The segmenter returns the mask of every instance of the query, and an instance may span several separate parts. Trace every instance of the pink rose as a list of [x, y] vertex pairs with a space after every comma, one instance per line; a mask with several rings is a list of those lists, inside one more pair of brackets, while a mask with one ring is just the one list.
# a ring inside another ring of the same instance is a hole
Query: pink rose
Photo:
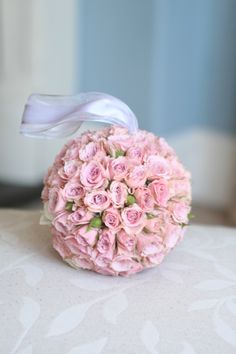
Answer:
[[48, 185], [51, 187], [58, 187], [63, 188], [64, 184], [64, 180], [58, 175], [60, 174], [53, 173], [50, 177], [48, 181]]
[[63, 235], [54, 228], [53, 227], [51, 231], [52, 233], [52, 240], [53, 248], [60, 254], [62, 258], [68, 257], [71, 255], [71, 251], [70, 250], [66, 245]]
[[134, 188], [140, 187], [144, 186], [147, 178], [147, 168], [142, 165], [137, 165], [139, 166], [135, 166], [129, 173], [126, 179], [126, 181], [129, 187]]
[[175, 246], [181, 238], [183, 232], [183, 228], [180, 226], [169, 223], [166, 227], [165, 232], [165, 236], [164, 241], [165, 245], [169, 248], [171, 248], [175, 247]]
[[164, 248], [163, 244], [161, 242], [161, 238], [155, 235], [144, 234], [140, 234], [138, 237], [137, 244], [137, 248], [138, 252], [141, 256], [146, 257], [153, 256], [162, 252]]
[[142, 209], [136, 204], [135, 204], [130, 207], [127, 207], [123, 209], [121, 215], [123, 223], [123, 226], [125, 230], [128, 234], [141, 231], [144, 226], [145, 226], [144, 213]]
[[63, 160], [64, 162], [72, 160], [77, 160], [79, 156], [80, 143], [73, 140], [71, 144], [67, 149], [64, 155]]
[[104, 184], [106, 180], [105, 175], [105, 171], [103, 167], [100, 162], [95, 161], [91, 161], [91, 162], [83, 164], [81, 170], [80, 178], [81, 182], [85, 187], [90, 188], [98, 188], [104, 185]]
[[114, 125], [109, 128], [109, 134], [106, 136], [126, 136], [128, 133], [128, 129], [117, 125]]
[[63, 186], [64, 182], [62, 178], [59, 176], [58, 171], [54, 166], [50, 171], [45, 179], [44, 183], [51, 187], [59, 187]]
[[160, 225], [159, 219], [156, 217], [152, 217], [154, 218], [147, 219], [146, 222], [145, 228], [148, 232], [157, 233], [158, 233], [158, 230], [159, 232], [161, 226], [162, 226], [164, 225]]
[[48, 212], [53, 215], [55, 215], [65, 209], [66, 202], [63, 195], [63, 190], [57, 187], [52, 187], [54, 188], [49, 189], [48, 196]]
[[132, 253], [134, 250], [136, 243], [136, 238], [135, 236], [131, 234], [132, 235], [127, 234], [124, 230], [120, 230], [117, 234], [118, 245], [119, 251], [118, 253]]
[[65, 186], [63, 192], [64, 190], [64, 195], [66, 200], [67, 198], [67, 201], [71, 201], [76, 200], [83, 198], [85, 193], [84, 188], [80, 183], [72, 180], [73, 181], [69, 181]]
[[123, 134], [121, 135], [110, 135], [108, 138], [109, 143], [112, 143], [115, 147], [116, 149], [126, 151], [132, 144], [132, 137], [128, 134]]
[[[104, 275], [115, 276], [117, 275], [115, 271], [111, 269], [110, 270], [109, 264], [110, 266], [110, 260], [106, 262], [106, 261], [100, 254], [96, 260], [95, 259], [95, 264], [98, 264], [95, 267], [95, 271], [100, 274]], [[102, 265], [103, 266], [99, 266], [100, 262]]]
[[161, 263], [163, 260], [166, 254], [166, 253], [164, 250], [163, 252], [157, 253], [149, 256], [145, 258], [143, 263], [144, 263], [146, 267], [152, 267]]
[[81, 147], [79, 152], [79, 156], [82, 161], [88, 161], [92, 159], [96, 154], [98, 150], [98, 145], [94, 142], [90, 142]]
[[120, 223], [120, 215], [117, 209], [116, 209], [112, 207], [108, 209], [107, 209], [104, 211], [102, 219], [104, 223], [108, 228], [112, 230], [116, 230], [119, 227]]
[[168, 158], [171, 168], [172, 179], [173, 177], [178, 178], [185, 178], [190, 179], [190, 173], [186, 170], [185, 169], [183, 165], [181, 164], [176, 156], [171, 156]]
[[72, 254], [78, 255], [81, 254], [88, 255], [90, 258], [93, 252], [93, 248], [97, 241], [98, 230], [97, 229], [93, 229], [89, 230], [87, 226], [88, 225], [78, 228], [70, 233], [65, 237], [65, 241], [66, 245]]
[[96, 191], [96, 190], [87, 194], [84, 199], [84, 204], [87, 205], [88, 209], [93, 212], [100, 212], [106, 209], [110, 206], [110, 201], [111, 203], [109, 196], [107, 192], [102, 190], [100, 191]]
[[71, 235], [66, 236], [64, 241], [68, 249], [70, 250], [71, 254], [79, 254], [83, 253], [86, 254], [87, 252], [87, 248], [88, 244], [82, 239], [82, 240], [77, 237], [73, 234], [69, 234]]
[[79, 139], [77, 140], [81, 142], [81, 146], [88, 144], [92, 139], [93, 135], [92, 133], [87, 131], [88, 132], [85, 132], [80, 136], [76, 139]]
[[159, 139], [158, 137], [158, 150], [162, 156], [175, 155], [176, 155], [175, 152], [166, 141], [164, 138], [160, 137]]
[[145, 160], [147, 155], [148, 156], [146, 153], [151, 150], [151, 151], [155, 151], [155, 153], [157, 153], [156, 148], [156, 139], [157, 139], [154, 134], [150, 133], [150, 132], [138, 130], [140, 131], [136, 134], [135, 135], [135, 141], [136, 145], [141, 146], [139, 147], [145, 148], [144, 153], [144, 158]]
[[165, 231], [166, 226], [170, 221], [170, 214], [168, 210], [164, 209], [161, 209], [157, 210], [152, 210], [154, 211], [150, 212], [150, 216], [152, 216], [147, 218], [145, 228], [149, 231], [154, 233], [158, 233], [158, 235], [161, 235], [166, 232]]
[[127, 158], [122, 156], [112, 160], [110, 163], [109, 169], [110, 175], [112, 179], [120, 181], [126, 177], [128, 173], [129, 163]]
[[79, 176], [81, 164], [82, 163], [77, 160], [68, 160], [70, 161], [66, 161], [63, 167], [59, 169], [58, 173], [61, 178], [65, 180], [72, 179], [70, 178]]
[[91, 219], [93, 216], [94, 215], [85, 208], [81, 207], [82, 208], [79, 208], [68, 216], [68, 222], [72, 224], [73, 225], [75, 225], [88, 224]]
[[145, 227], [148, 231], [155, 233], [160, 233], [161, 228], [165, 227], [165, 224], [161, 223], [162, 220], [159, 218], [155, 216], [155, 217], [148, 219], [147, 219]]
[[89, 142], [89, 143], [85, 145], [80, 148], [79, 156], [82, 161], [88, 161], [92, 159], [96, 156], [97, 158], [98, 154], [100, 157], [105, 156], [105, 152], [101, 150], [101, 149], [98, 143], [94, 142]]
[[148, 178], [151, 179], [153, 179], [159, 177], [163, 177], [169, 175], [169, 170], [170, 170], [168, 161], [163, 157], [162, 156], [152, 155], [153, 156], [149, 156], [146, 163], [147, 169], [149, 170], [149, 174]]
[[169, 182], [170, 192], [170, 196], [173, 197], [183, 197], [189, 199], [187, 200], [191, 200], [191, 188], [190, 183], [188, 179], [175, 179], [177, 180], [172, 180]]
[[124, 276], [127, 276], [134, 273], [139, 272], [143, 269], [143, 266], [142, 265], [131, 258], [127, 256], [123, 255], [120, 255], [116, 257], [112, 260], [111, 267], [115, 272], [119, 273]]
[[101, 254], [108, 259], [112, 259], [115, 245], [115, 234], [111, 232], [111, 231], [107, 229], [103, 229], [99, 236], [99, 239], [96, 246], [97, 251]]
[[63, 211], [59, 213], [58, 213], [54, 219], [53, 219], [52, 223], [56, 230], [66, 235], [71, 228], [68, 222], [68, 216], [70, 215], [67, 211]]
[[89, 226], [85, 225], [81, 227], [80, 227], [76, 233], [76, 237], [78, 241], [85, 245], [86, 244], [93, 247], [96, 244], [98, 235], [98, 231], [96, 228], [88, 229], [88, 227]]
[[65, 261], [72, 267], [78, 269], [80, 268], [85, 269], [92, 270], [93, 268], [93, 263], [87, 255], [83, 254], [77, 254], [79, 255], [75, 255], [69, 258], [66, 258]]
[[113, 181], [110, 186], [110, 197], [115, 207], [123, 207], [127, 199], [128, 191], [127, 187], [124, 183], [116, 181]]
[[169, 199], [169, 192], [168, 185], [166, 181], [162, 179], [158, 180], [156, 180], [149, 184], [149, 187], [156, 202], [159, 206], [161, 206], [166, 207], [168, 199]]
[[150, 157], [153, 156], [158, 156], [156, 155], [160, 156], [159, 149], [158, 151], [157, 145], [157, 141], [155, 138], [152, 143], [151, 140], [146, 147], [145, 154], [143, 159], [146, 163]]
[[163, 260], [165, 256], [166, 252], [166, 250], [163, 244], [162, 238], [157, 236], [158, 235], [150, 234], [141, 234], [138, 236], [137, 247], [138, 253], [143, 257], [142, 260], [142, 264], [146, 267], [152, 267], [155, 265], [160, 264]]
[[188, 222], [188, 214], [189, 214], [191, 209], [190, 206], [184, 203], [185, 202], [173, 202], [170, 206], [170, 210], [172, 214], [172, 216], [175, 222], [187, 224]]
[[109, 269], [109, 264], [110, 266], [111, 259], [108, 259], [105, 254], [105, 256], [102, 254], [98, 252], [95, 254], [94, 252], [93, 257], [93, 261], [95, 265], [95, 268], [98, 269]]
[[[111, 157], [109, 156], [105, 156], [101, 158], [100, 162], [103, 168], [104, 173], [104, 177], [107, 179], [106, 182], [105, 186], [106, 188], [108, 184], [110, 181], [110, 177], [109, 166], [111, 159]], [[109, 179], [109, 182], [108, 181]]]
[[96, 141], [101, 140], [107, 140], [105, 139], [109, 136], [110, 132], [110, 128], [108, 127], [105, 128], [101, 130], [94, 131], [92, 135], [91, 139], [96, 142]]
[[108, 254], [108, 259], [106, 253], [101, 253], [97, 252], [96, 255], [94, 252], [93, 260], [95, 267], [95, 271], [101, 274], [106, 275], [117, 275], [115, 271], [110, 268], [111, 260], [111, 255]]
[[147, 212], [149, 211], [153, 211], [154, 207], [154, 201], [153, 197], [149, 188], [142, 187], [144, 188], [138, 188], [135, 192], [135, 197], [138, 204], [141, 208], [142, 209]]
[[127, 157], [132, 160], [136, 161], [137, 163], [141, 163], [143, 159], [144, 153], [144, 149], [139, 146], [135, 145], [130, 147], [129, 148], [126, 153], [126, 157]]

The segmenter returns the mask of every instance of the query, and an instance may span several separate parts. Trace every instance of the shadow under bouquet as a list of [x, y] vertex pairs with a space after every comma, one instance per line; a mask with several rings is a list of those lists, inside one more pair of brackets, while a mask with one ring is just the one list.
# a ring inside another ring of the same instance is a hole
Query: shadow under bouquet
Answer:
[[[138, 129], [136, 117], [126, 104], [111, 96], [99, 93], [89, 93], [71, 97], [31, 95], [26, 106], [21, 130], [23, 134], [34, 136], [47, 136], [51, 137], [67, 135], [78, 129], [82, 121], [99, 121], [114, 124], [96, 131], [87, 131], [67, 143], [56, 157], [45, 178], [42, 196], [44, 210], [41, 222], [51, 224], [52, 241], [53, 247], [68, 264], [75, 268], [85, 268], [106, 275], [119, 275], [126, 276], [160, 264], [169, 251], [182, 239], [189, 220], [191, 197], [190, 173], [183, 167], [175, 152], [162, 137], [158, 137], [149, 132]], [[42, 122], [35, 124], [34, 116], [39, 116], [38, 111], [47, 119]]]

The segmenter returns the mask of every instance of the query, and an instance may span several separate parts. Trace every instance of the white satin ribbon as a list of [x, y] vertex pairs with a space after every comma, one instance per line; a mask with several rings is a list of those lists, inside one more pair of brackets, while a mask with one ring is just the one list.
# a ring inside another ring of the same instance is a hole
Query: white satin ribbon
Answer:
[[80, 127], [82, 123], [90, 121], [108, 123], [121, 126], [127, 128], [131, 134], [135, 133], [138, 129], [138, 123], [136, 117], [132, 111], [125, 103], [118, 99], [105, 93], [93, 92], [89, 92], [71, 96], [49, 95], [33, 94], [29, 97], [24, 110], [20, 131], [23, 135], [34, 137], [44, 137], [51, 138], [64, 137], [73, 134]]

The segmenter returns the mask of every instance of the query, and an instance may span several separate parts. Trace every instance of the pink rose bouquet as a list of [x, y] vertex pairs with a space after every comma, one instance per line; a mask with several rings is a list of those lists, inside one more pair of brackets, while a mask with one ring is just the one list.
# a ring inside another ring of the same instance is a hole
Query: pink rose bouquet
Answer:
[[120, 275], [125, 276], [141, 271], [145, 268], [155, 266], [162, 262], [165, 256], [182, 238], [189, 219], [191, 197], [190, 174], [184, 168], [173, 150], [164, 139], [147, 132], [139, 130], [131, 136], [125, 128], [114, 126], [95, 132], [87, 132], [67, 144], [57, 156], [45, 179], [45, 185], [41, 195], [44, 205], [44, 217], [52, 226], [52, 245], [65, 261], [73, 267], [88, 269], [106, 275]]

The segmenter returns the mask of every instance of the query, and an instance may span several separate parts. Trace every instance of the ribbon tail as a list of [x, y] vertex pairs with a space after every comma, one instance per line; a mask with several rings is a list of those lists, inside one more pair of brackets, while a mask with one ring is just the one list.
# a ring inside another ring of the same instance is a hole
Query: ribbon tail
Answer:
[[83, 122], [99, 122], [119, 125], [128, 129], [132, 135], [138, 130], [138, 125], [136, 117], [130, 108], [122, 101], [112, 96], [103, 93], [89, 92], [73, 96], [65, 96], [33, 94], [28, 99], [23, 115], [20, 131], [23, 135], [34, 137], [40, 137], [55, 138], [68, 136], [76, 132], [80, 127]]

